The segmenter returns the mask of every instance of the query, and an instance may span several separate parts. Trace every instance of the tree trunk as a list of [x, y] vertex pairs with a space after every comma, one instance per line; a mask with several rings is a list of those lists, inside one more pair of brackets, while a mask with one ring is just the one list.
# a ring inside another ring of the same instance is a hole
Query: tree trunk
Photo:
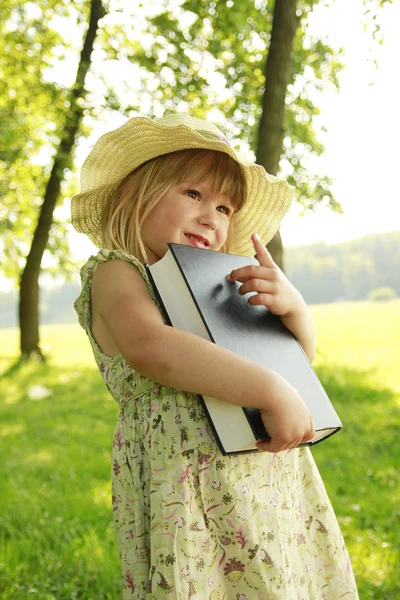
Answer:
[[26, 357], [33, 355], [43, 358], [39, 342], [39, 279], [42, 258], [48, 241], [50, 230], [53, 220], [53, 213], [59, 196], [61, 184], [64, 178], [64, 170], [70, 167], [72, 159], [71, 153], [83, 113], [83, 108], [78, 101], [84, 98], [85, 94], [84, 82], [90, 66], [91, 55], [98, 26], [98, 22], [105, 13], [101, 0], [91, 0], [90, 9], [89, 25], [82, 50], [75, 83], [70, 93], [69, 99], [70, 107], [66, 115], [64, 129], [46, 188], [45, 193], [32, 243], [20, 281], [19, 319], [20, 325], [20, 346], [21, 356]]
[[[285, 100], [288, 83], [290, 82], [293, 42], [299, 22], [296, 12], [297, 0], [276, 0], [274, 10], [270, 46], [266, 62], [265, 75], [266, 81], [262, 104], [262, 115], [260, 120], [256, 160], [260, 164], [272, 175], [276, 175], [278, 171], [282, 150], [284, 134], [284, 127]], [[270, 251], [275, 262], [283, 269], [283, 251], [281, 238], [279, 230], [267, 246]]]

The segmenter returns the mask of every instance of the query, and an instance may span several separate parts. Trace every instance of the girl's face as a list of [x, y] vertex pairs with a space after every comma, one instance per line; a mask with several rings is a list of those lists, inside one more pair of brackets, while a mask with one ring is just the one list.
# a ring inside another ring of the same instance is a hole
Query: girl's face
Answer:
[[168, 249], [169, 242], [182, 244], [219, 251], [226, 240], [231, 217], [234, 211], [233, 205], [230, 199], [217, 194], [213, 190], [213, 180], [212, 175], [208, 175], [199, 181], [193, 178], [171, 187], [162, 198], [145, 221], [142, 232], [142, 238], [147, 252], [148, 262], [152, 264], [164, 256]]

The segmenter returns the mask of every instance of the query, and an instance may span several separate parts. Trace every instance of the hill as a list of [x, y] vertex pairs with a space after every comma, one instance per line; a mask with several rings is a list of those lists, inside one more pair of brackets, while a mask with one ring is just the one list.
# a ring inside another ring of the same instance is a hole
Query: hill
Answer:
[[391, 288], [400, 296], [400, 231], [365, 236], [361, 238], [332, 245], [324, 243], [318, 243], [307, 246], [289, 247], [285, 249], [285, 268], [287, 276], [302, 294], [308, 304], [328, 303], [338, 301], [365, 300], [370, 292], [376, 288], [387, 287]]

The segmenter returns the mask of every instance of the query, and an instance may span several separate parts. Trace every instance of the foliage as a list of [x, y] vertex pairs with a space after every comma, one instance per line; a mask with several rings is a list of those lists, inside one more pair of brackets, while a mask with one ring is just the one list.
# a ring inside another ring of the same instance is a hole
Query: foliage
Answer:
[[[264, 74], [272, 24], [273, 2], [240, 0], [224, 2], [187, 0], [178, 8], [160, 7], [157, 15], [148, 19], [148, 45], [135, 55], [147, 69], [152, 69], [155, 79], [153, 86], [160, 97], [164, 97], [164, 105], [166, 111], [187, 110], [200, 117], [208, 115], [221, 123], [231, 137], [240, 137], [243, 150], [249, 149], [255, 157], [262, 96], [267, 83]], [[307, 19], [318, 0], [298, 0], [299, 27], [294, 41], [292, 78], [287, 92], [284, 149], [281, 166], [283, 173], [296, 188], [298, 199], [307, 210], [322, 200], [336, 210], [341, 210], [330, 189], [331, 182], [327, 174], [319, 174], [315, 169], [315, 157], [323, 153], [324, 147], [321, 141], [321, 129], [314, 118], [320, 114], [316, 100], [323, 91], [338, 85], [337, 74], [342, 67], [340, 51], [329, 47], [323, 40], [307, 34]], [[119, 57], [124, 52], [121, 46]], [[124, 58], [131, 59], [128, 53]]]
[[[72, 20], [79, 28], [86, 12], [86, 0], [79, 0], [73, 4], [68, 0], [47, 0], [39, 5], [18, 0], [3, 0], [0, 10], [0, 164], [0, 195], [2, 199], [0, 210], [0, 273], [5, 277], [16, 280], [24, 263], [36, 225], [39, 211], [48, 177], [52, 166], [54, 150], [58, 145], [62, 126], [69, 107], [67, 99], [69, 91], [68, 85], [56, 82], [55, 70], [64, 68], [68, 61], [78, 61], [77, 49], [60, 32], [60, 23], [68, 23]], [[69, 265], [65, 225], [56, 215], [52, 228], [47, 252], [54, 262], [67, 270]], [[66, 177], [70, 176], [67, 168]]]
[[372, 290], [368, 295], [368, 300], [374, 302], [380, 302], [392, 300], [397, 296], [396, 292], [393, 288], [387, 287], [379, 287], [381, 288], [376, 288]]
[[[232, 0], [216, 2], [206, 0], [179, 2], [130, 2], [126, 0], [103, 0], [110, 14], [103, 20], [102, 32], [96, 45], [87, 87], [89, 92], [83, 103], [85, 116], [81, 129], [82, 138], [87, 137], [94, 123], [109, 122], [118, 112], [125, 116], [140, 113], [159, 116], [165, 111], [191, 110], [195, 114], [229, 122], [225, 127], [231, 136], [243, 138], [242, 151], [250, 153], [255, 150], [261, 98], [265, 84], [263, 69], [268, 50], [273, 0]], [[69, 107], [67, 99], [87, 19], [88, 0], [46, 0], [36, 3], [19, 0], [2, 0], [0, 11], [0, 274], [17, 282], [28, 251], [65, 114]], [[323, 151], [323, 128], [317, 124], [319, 95], [329, 87], [337, 87], [337, 75], [341, 67], [341, 52], [331, 48], [321, 39], [311, 37], [307, 31], [308, 16], [319, 0], [298, 0], [301, 24], [296, 35], [293, 57], [293, 77], [288, 91], [282, 171], [296, 187], [305, 210], [322, 201], [330, 204], [335, 211], [341, 209], [330, 193], [330, 180], [326, 173], [314, 174], [317, 164], [313, 159]], [[63, 201], [76, 191], [75, 171], [67, 170], [45, 258], [46, 270], [50, 273], [70, 272], [71, 264], [68, 249]], [[373, 22], [385, 0], [375, 0], [365, 5]]]
[[308, 246], [290, 247], [286, 248], [286, 274], [308, 303], [321, 303], [339, 300], [362, 300], [367, 298], [373, 288], [390, 287], [400, 296], [400, 231], [380, 234], [373, 234], [358, 239], [331, 245], [322, 242]]
[[[89, 345], [83, 332], [78, 326], [43, 327], [43, 339], [52, 358], [48, 365], [27, 363], [18, 370], [10, 370], [0, 378], [0, 416], [2, 424], [0, 447], [1, 506], [0, 533], [0, 595], [5, 600], [25, 600], [30, 595], [49, 600], [80, 598], [87, 600], [114, 600], [120, 596], [118, 556], [111, 523], [110, 448], [118, 410], [95, 368]], [[400, 322], [399, 300], [384, 305], [371, 303], [323, 305], [312, 308], [319, 340], [316, 368], [344, 423], [343, 431], [312, 449], [346, 539], [358, 581], [360, 597], [378, 600], [396, 600], [400, 593], [396, 564], [400, 547], [398, 454], [399, 402], [398, 378]], [[18, 331], [14, 330], [0, 333], [2, 350], [0, 371], [7, 369], [17, 355]], [[48, 389], [52, 395], [32, 400], [32, 387], [38, 385]]]

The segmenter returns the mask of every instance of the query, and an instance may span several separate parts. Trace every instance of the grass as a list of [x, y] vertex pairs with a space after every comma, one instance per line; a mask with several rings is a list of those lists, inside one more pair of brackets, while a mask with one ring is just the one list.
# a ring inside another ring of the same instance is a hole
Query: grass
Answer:
[[[16, 330], [0, 330], [0, 454], [2, 458], [0, 465], [0, 595], [3, 600], [35, 598], [42, 600], [115, 600], [120, 598], [118, 557], [112, 527], [109, 451], [118, 408], [105, 389], [93, 363], [87, 339], [78, 326], [47, 326], [42, 329], [42, 342], [50, 358], [48, 364], [30, 363], [13, 370], [18, 341]], [[312, 310], [319, 338], [319, 350], [315, 366], [344, 423], [344, 430], [313, 450], [347, 542], [358, 583], [361, 600], [396, 600], [400, 597], [399, 566], [400, 533], [399, 418], [400, 390], [400, 301], [386, 303], [356, 303], [316, 306]], [[34, 400], [35, 385], [37, 390], [51, 394]]]

